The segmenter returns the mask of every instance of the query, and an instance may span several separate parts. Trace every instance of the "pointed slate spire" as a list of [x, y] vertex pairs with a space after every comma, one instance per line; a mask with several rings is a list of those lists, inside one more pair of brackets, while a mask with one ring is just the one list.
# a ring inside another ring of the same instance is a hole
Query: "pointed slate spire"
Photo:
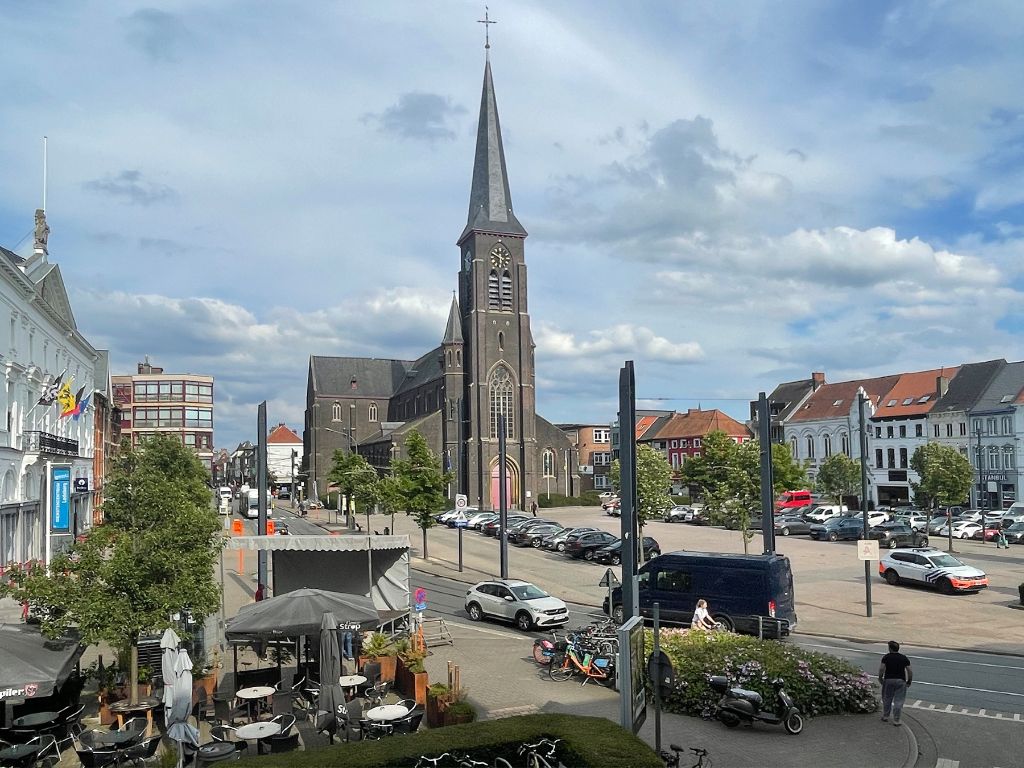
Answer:
[[485, 68], [467, 226], [460, 237], [460, 242], [469, 232], [478, 231], [524, 237], [528, 234], [514, 215], [506, 169], [500, 126], [489, 61], [486, 61]]
[[464, 338], [462, 332], [462, 324], [459, 306], [456, 298], [453, 293], [453, 297], [448, 322], [442, 344], [464, 343]]

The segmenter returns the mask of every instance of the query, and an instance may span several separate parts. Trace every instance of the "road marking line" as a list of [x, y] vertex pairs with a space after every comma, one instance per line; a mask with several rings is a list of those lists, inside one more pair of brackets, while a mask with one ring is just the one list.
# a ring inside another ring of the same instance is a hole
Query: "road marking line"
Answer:
[[[1024, 666], [1019, 666], [991, 663], [939, 658], [935, 657], [912, 655], [908, 654], [908, 658], [924, 661], [931, 661], [944, 664], [959, 664], [1007, 669], [1024, 670]], [[867, 654], [881, 656], [885, 654], [881, 651], [877, 651], [845, 647], [836, 645], [804, 643], [797, 640], [796, 644], [804, 647], [825, 648], [855, 654]]]
[[915, 680], [913, 684], [935, 687], [941, 687], [959, 690], [982, 692], [986, 693], [1019, 697], [1024, 697], [1024, 693], [1020, 693], [987, 689], [974, 688], [970, 687], [921, 681]]
[[959, 768], [960, 762], [957, 760], [953, 760], [942, 758], [938, 758], [936, 763], [935, 768]]
[[917, 709], [942, 713], [947, 713], [960, 716], [977, 717], [988, 719], [1000, 720], [1004, 722], [1014, 722], [1019, 723], [1024, 722], [1020, 713], [1007, 714], [996, 713], [988, 715], [987, 710], [981, 710], [977, 712], [972, 712], [966, 709], [961, 708], [954, 710], [952, 705], [948, 705], [943, 709], [937, 709], [935, 704], [925, 704], [918, 702], [910, 704], [905, 704], [905, 709]]

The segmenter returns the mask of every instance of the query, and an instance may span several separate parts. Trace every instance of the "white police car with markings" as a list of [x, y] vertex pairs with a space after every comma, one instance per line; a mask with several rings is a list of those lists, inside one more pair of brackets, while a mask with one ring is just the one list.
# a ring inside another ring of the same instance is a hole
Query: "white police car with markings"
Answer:
[[967, 565], [951, 555], [935, 547], [920, 547], [916, 548], [897, 548], [886, 553], [879, 561], [879, 574], [889, 585], [897, 585], [904, 582], [922, 584], [939, 590], [947, 594], [959, 592], [976, 592], [989, 586], [988, 577], [984, 572], [972, 566]]

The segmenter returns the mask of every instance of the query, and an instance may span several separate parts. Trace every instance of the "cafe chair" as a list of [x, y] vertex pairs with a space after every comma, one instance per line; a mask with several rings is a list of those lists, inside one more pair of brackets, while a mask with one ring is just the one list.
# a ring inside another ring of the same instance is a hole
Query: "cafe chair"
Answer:
[[237, 729], [228, 725], [217, 725], [210, 728], [210, 733], [211, 737], [214, 741], [227, 742], [231, 743], [235, 746], [236, 752], [246, 751], [248, 747], [247, 742], [243, 739], [241, 740], [236, 737], [235, 733]]
[[214, 705], [214, 718], [211, 722], [222, 725], [234, 725], [238, 717], [248, 717], [248, 708], [244, 705], [239, 706], [235, 704], [233, 698], [227, 698], [215, 695], [213, 703]]
[[274, 717], [271, 721], [279, 724], [282, 727], [279, 733], [260, 740], [264, 745], [268, 746], [270, 753], [290, 751], [288, 745], [292, 742], [294, 737], [296, 747], [298, 734], [296, 727], [296, 719], [294, 715], [290, 714], [282, 714]]
[[214, 702], [207, 692], [205, 688], [201, 686], [196, 686], [196, 702], [193, 708], [193, 713], [197, 721], [204, 720], [209, 721], [216, 717]]
[[84, 704], [77, 707], [68, 707], [61, 711], [61, 718], [52, 732], [57, 742], [60, 749], [65, 749], [73, 741], [75, 737], [82, 733], [84, 729], [81, 723], [81, 718], [85, 708]]
[[144, 765], [154, 758], [159, 747], [161, 739], [160, 735], [155, 735], [144, 740], [138, 744], [133, 745], [127, 749], [122, 751], [122, 758], [130, 760]]
[[119, 751], [113, 748], [94, 748], [86, 746], [76, 740], [74, 748], [82, 768], [102, 768], [119, 762], [120, 756]]
[[398, 720], [392, 722], [394, 733], [399, 734], [417, 733], [424, 714], [424, 710], [420, 708], [411, 710], [409, 715]]
[[390, 723], [386, 723], [364, 719], [359, 721], [359, 725], [365, 739], [378, 740], [384, 737], [392, 735], [394, 731], [393, 727]]
[[368, 703], [372, 706], [378, 706], [382, 705], [392, 685], [390, 681], [382, 681], [367, 690], [365, 694]]
[[405, 708], [411, 712], [417, 705], [416, 699], [403, 699], [396, 702], [396, 705], [401, 706]]
[[276, 716], [281, 715], [292, 715], [294, 707], [294, 699], [290, 691], [275, 692], [272, 696], [271, 709], [271, 713]]
[[0, 749], [4, 749], [16, 747], [30, 747], [34, 750], [19, 758], [8, 757], [0, 764], [7, 768], [26, 768], [30, 766], [42, 765], [51, 766], [59, 762], [61, 757], [60, 749], [55, 738], [50, 734], [38, 734], [27, 740], [15, 745], [0, 741]]

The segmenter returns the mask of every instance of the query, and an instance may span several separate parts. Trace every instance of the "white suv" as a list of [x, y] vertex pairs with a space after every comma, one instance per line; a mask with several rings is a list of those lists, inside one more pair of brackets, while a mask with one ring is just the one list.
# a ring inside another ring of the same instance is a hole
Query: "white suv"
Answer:
[[548, 594], [529, 582], [507, 579], [481, 582], [470, 588], [466, 593], [465, 608], [471, 620], [478, 621], [487, 616], [514, 622], [518, 630], [527, 631], [534, 627], [545, 628], [559, 626], [568, 622], [569, 617], [567, 607], [563, 601]]
[[965, 564], [956, 558], [941, 550], [933, 547], [920, 548], [900, 548], [886, 552], [879, 561], [879, 574], [889, 585], [897, 585], [904, 581], [917, 583], [933, 587], [947, 594], [958, 592], [975, 592], [987, 587], [990, 581], [983, 571]]

